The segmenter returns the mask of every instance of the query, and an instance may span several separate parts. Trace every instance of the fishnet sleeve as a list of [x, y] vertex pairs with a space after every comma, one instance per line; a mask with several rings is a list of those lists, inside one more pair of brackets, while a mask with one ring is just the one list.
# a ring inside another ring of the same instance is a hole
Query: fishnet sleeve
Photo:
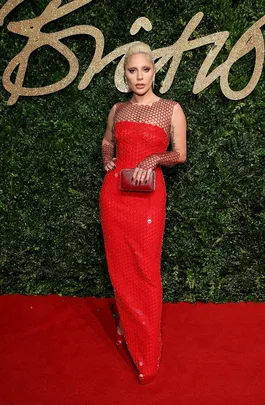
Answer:
[[103, 167], [106, 171], [107, 169], [105, 168], [108, 163], [111, 162], [114, 157], [115, 153], [115, 149], [114, 128], [114, 124], [113, 126], [115, 112], [116, 108], [116, 104], [114, 104], [109, 113], [107, 122], [107, 126], [102, 142], [102, 153]]
[[171, 167], [179, 163], [182, 163], [186, 161], [186, 119], [183, 111], [178, 102], [176, 107], [173, 111], [171, 119], [170, 135], [171, 143], [172, 150], [160, 153], [153, 154], [148, 156], [137, 165], [137, 167], [147, 170], [150, 169], [154, 170], [158, 165], [161, 165]]
[[110, 143], [107, 139], [103, 138], [102, 145], [102, 153], [103, 167], [105, 168], [106, 165], [112, 160], [114, 156], [115, 144], [111, 142]]

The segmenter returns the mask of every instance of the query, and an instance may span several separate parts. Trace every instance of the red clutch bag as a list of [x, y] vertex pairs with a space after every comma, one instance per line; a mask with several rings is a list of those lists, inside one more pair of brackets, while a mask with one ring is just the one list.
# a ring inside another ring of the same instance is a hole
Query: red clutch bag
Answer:
[[155, 183], [156, 178], [155, 175], [155, 171], [152, 171], [151, 175], [147, 183], [143, 182], [139, 184], [135, 184], [135, 180], [132, 181], [132, 177], [134, 172], [134, 168], [130, 169], [122, 169], [120, 172], [120, 190], [123, 191], [136, 191], [151, 192], [155, 190]]

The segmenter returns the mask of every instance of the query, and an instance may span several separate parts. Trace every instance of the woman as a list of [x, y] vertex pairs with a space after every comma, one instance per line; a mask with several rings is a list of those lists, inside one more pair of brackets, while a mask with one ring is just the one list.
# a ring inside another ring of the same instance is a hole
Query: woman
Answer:
[[[136, 42], [127, 50], [124, 60], [125, 80], [133, 95], [129, 101], [115, 103], [109, 112], [106, 130], [102, 142], [103, 165], [106, 172], [100, 194], [100, 216], [104, 239], [104, 244], [109, 274], [114, 290], [119, 318], [117, 348], [127, 346], [139, 374], [139, 383], [144, 384], [151, 382], [157, 374], [161, 357], [162, 343], [161, 337], [162, 287], [160, 268], [166, 211], [166, 188], [161, 166], [173, 166], [186, 161], [186, 121], [184, 113], [178, 102], [158, 97], [153, 92], [152, 84], [155, 78], [155, 64], [150, 47], [146, 43]], [[120, 171], [125, 168], [134, 168], [133, 177], [135, 184], [146, 182], [154, 170], [156, 177], [156, 189], [149, 193], [138, 191], [120, 191]], [[172, 150], [166, 151], [170, 141]]]

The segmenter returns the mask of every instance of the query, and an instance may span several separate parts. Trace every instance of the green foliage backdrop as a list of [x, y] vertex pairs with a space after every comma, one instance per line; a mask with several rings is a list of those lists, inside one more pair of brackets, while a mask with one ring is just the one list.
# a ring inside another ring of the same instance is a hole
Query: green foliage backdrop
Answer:
[[[95, 48], [95, 41], [89, 36], [79, 35], [62, 40], [76, 55], [80, 64], [79, 76], [66, 89], [50, 95], [37, 97], [21, 97], [14, 106], [6, 106], [9, 95], [2, 87], [0, 94], [1, 124], [1, 187], [0, 192], [1, 254], [0, 293], [90, 295], [98, 297], [113, 296], [113, 290], [108, 276], [99, 214], [98, 199], [104, 175], [101, 157], [101, 140], [105, 130], [107, 114], [113, 103], [130, 99], [132, 95], [120, 93], [115, 87], [113, 79], [118, 60], [111, 63], [82, 92], [76, 87], [92, 59]], [[170, 90], [164, 94], [159, 93], [160, 85], [167, 71], [169, 64], [156, 75], [155, 94], [180, 102], [186, 114], [188, 126], [188, 161], [183, 165], [163, 169], [167, 187], [167, 218], [162, 259], [162, 275], [165, 301], [211, 301], [220, 302], [245, 300], [264, 301], [265, 293], [264, 248], [265, 210], [264, 164], [265, 148], [264, 134], [265, 126], [264, 112], [265, 98], [264, 76], [249, 96], [239, 101], [231, 101], [223, 96], [217, 80], [197, 96], [191, 92], [198, 71], [210, 48], [201, 47], [184, 54]], [[98, 0], [44, 27], [43, 31], [52, 32], [75, 25], [92, 24], [103, 32], [105, 39], [104, 56], [117, 47], [136, 40], [147, 42], [154, 49], [170, 45], [178, 39], [190, 19], [200, 10], [205, 14], [191, 39], [220, 31], [229, 30], [230, 36], [211, 69], [225, 61], [234, 44], [249, 27], [265, 14], [263, 1], [201, 0], [176, 0], [162, 1], [136, 0], [132, 3], [119, 0]], [[32, 54], [24, 85], [30, 87], [38, 87], [56, 82], [68, 73], [68, 62], [54, 50], [45, 46]], [[50, 1], [34, 0], [23, 3], [9, 15], [0, 31], [1, 75], [9, 61], [23, 48], [27, 40], [6, 30], [8, 22], [39, 16]], [[229, 78], [232, 89], [240, 90], [247, 84], [253, 71], [255, 55], [253, 50], [234, 64]], [[140, 31], [134, 38], [129, 33], [131, 25], [140, 16], [148, 17], [154, 26], [151, 32]]]

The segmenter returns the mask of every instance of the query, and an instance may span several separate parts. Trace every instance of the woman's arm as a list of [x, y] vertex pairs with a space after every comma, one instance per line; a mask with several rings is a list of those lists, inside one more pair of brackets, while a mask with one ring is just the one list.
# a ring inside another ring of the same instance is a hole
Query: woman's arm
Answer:
[[[172, 115], [171, 120], [171, 129], [170, 134], [172, 150], [165, 152], [153, 154], [148, 156], [138, 164], [134, 172], [133, 178], [140, 181], [148, 180], [152, 172], [158, 165], [162, 165], [172, 167], [177, 164], [184, 163], [186, 160], [187, 153], [186, 140], [186, 133], [187, 127], [186, 118], [183, 110], [179, 103], [174, 106]], [[147, 170], [147, 172], [144, 172], [140, 169]]]
[[113, 131], [113, 126], [114, 116], [116, 108], [116, 104], [115, 103], [109, 112], [107, 122], [107, 127], [104, 136], [102, 140], [102, 152], [103, 166], [106, 171], [112, 170], [115, 166], [115, 164], [113, 160], [115, 160], [114, 155], [115, 143]]

